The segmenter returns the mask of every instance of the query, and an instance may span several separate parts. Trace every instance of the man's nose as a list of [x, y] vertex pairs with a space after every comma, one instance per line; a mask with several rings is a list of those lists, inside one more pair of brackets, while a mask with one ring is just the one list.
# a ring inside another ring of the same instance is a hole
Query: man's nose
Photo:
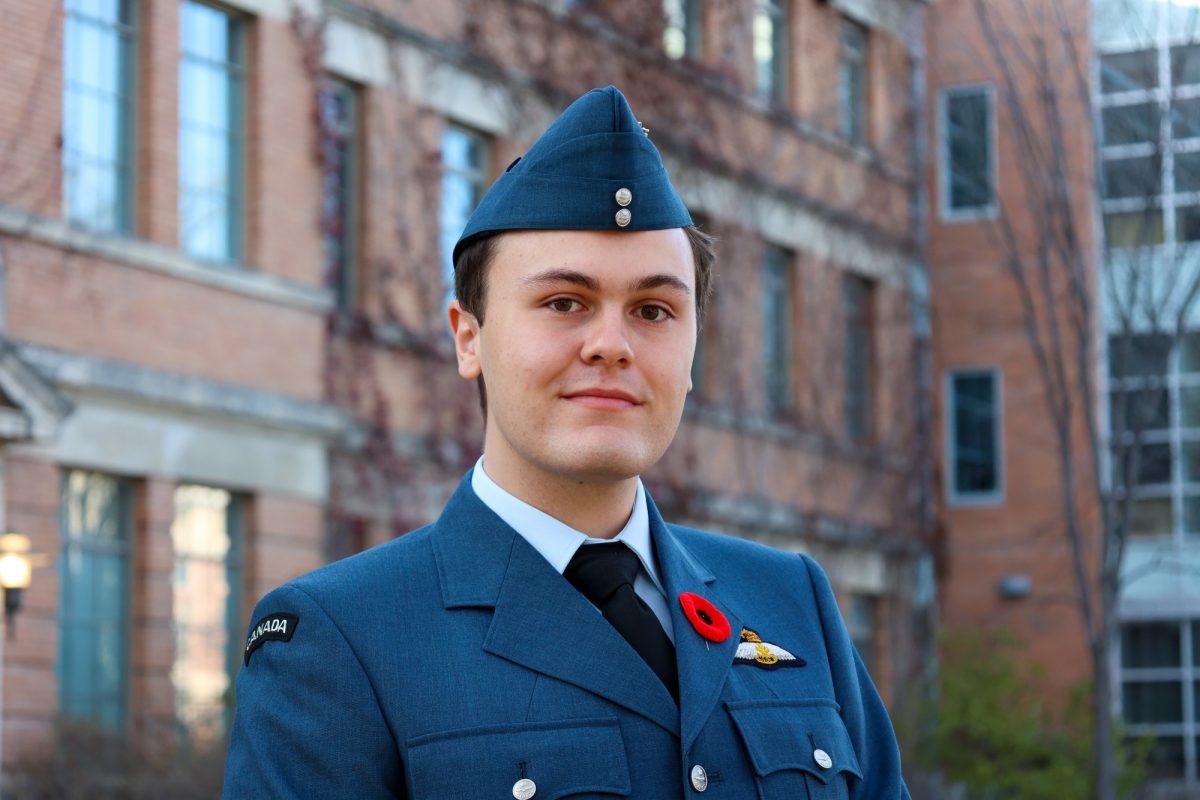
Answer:
[[629, 340], [628, 321], [623, 310], [618, 308], [603, 310], [596, 314], [588, 328], [580, 357], [590, 364], [625, 365], [633, 358], [633, 351]]

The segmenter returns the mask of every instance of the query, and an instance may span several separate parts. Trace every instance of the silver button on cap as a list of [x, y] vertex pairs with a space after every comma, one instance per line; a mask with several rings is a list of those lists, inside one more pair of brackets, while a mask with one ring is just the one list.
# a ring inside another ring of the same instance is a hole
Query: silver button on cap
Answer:
[[690, 775], [691, 784], [697, 792], [704, 792], [708, 787], [708, 778], [706, 770], [702, 766], [697, 764], [692, 769]]
[[631, 212], [627, 209], [623, 208], [616, 212], [615, 217], [616, 224], [620, 227], [625, 227], [629, 225], [632, 217]]
[[823, 769], [828, 769], [832, 766], [833, 762], [830, 756], [823, 749], [816, 749], [813, 753], [814, 760], [816, 761], [817, 765]]
[[536, 795], [536, 784], [531, 779], [524, 778], [517, 781], [513, 786], [512, 793], [515, 800], [530, 800]]
[[615, 194], [615, 199], [618, 205], [622, 207], [628, 206], [632, 200], [632, 192], [627, 188], [621, 187]]

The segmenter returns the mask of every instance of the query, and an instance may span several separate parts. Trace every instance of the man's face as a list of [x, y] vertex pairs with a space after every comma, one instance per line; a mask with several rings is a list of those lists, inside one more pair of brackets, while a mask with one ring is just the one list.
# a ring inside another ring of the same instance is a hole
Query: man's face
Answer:
[[530, 477], [543, 474], [591, 482], [621, 481], [641, 473], [660, 459], [678, 428], [688, 390], [696, 337], [694, 260], [687, 237], [681, 229], [643, 232], [535, 231], [505, 233], [499, 239], [486, 275], [485, 325], [452, 306], [460, 374], [470, 380], [482, 374], [487, 386], [487, 429], [485, 447], [489, 464], [520, 470]]

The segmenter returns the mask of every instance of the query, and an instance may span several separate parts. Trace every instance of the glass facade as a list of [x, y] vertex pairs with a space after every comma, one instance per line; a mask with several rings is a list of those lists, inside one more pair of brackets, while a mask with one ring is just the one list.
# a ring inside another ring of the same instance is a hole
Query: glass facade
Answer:
[[757, 0], [752, 29], [757, 94], [764, 103], [783, 104], [787, 98], [788, 56], [788, 23], [787, 0]]
[[949, 416], [950, 428], [947, 435], [950, 446], [951, 498], [957, 501], [996, 499], [1001, 489], [1001, 458], [1000, 391], [998, 373], [990, 370], [968, 370], [951, 373], [949, 391]]
[[1193, 783], [1197, 781], [1197, 747], [1200, 743], [1200, 706], [1197, 695], [1200, 690], [1200, 621], [1172, 619], [1124, 623], [1121, 632], [1121, 701], [1127, 734], [1132, 737], [1151, 736], [1156, 740], [1150, 758], [1150, 773], [1157, 779]]
[[454, 296], [454, 268], [452, 258], [454, 246], [462, 233], [470, 216], [489, 187], [489, 140], [481, 134], [462, 128], [448, 125], [443, 132], [441, 143], [442, 162], [441, 211], [439, 218], [444, 298], [443, 308]]
[[793, 409], [792, 376], [793, 294], [794, 290], [793, 267], [793, 255], [787, 250], [767, 245], [764, 254], [762, 281], [763, 330], [762, 335], [763, 347], [762, 351], [767, 411], [769, 415], [780, 415]]
[[128, 701], [131, 543], [130, 484], [119, 479], [94, 472], [71, 470], [63, 474], [60, 497], [60, 531], [62, 547], [59, 563], [60, 599], [58, 679], [60, 713], [66, 718], [90, 722], [106, 730], [121, 730], [126, 724]]
[[239, 16], [190, 0], [184, 0], [180, 14], [181, 53], [179, 99], [179, 201], [180, 245], [185, 252], [199, 259], [216, 262], [241, 262], [244, 254], [244, 142], [245, 24]]
[[325, 250], [327, 281], [334, 287], [339, 309], [346, 310], [357, 307], [359, 298], [359, 188], [360, 184], [359, 89], [348, 82], [331, 79], [321, 92], [320, 101], [323, 172], [322, 195], [322, 228]]
[[970, 215], [990, 210], [995, 203], [993, 180], [994, 169], [993, 116], [993, 94], [990, 86], [945, 88], [941, 93], [942, 179], [942, 204], [943, 214], [950, 217], [963, 214]]
[[101, 232], [129, 234], [133, 228], [135, 51], [137, 43], [133, 0], [67, 0], [65, 8], [63, 98], [63, 131], [62, 152], [64, 213], [70, 221]]
[[839, 112], [839, 124], [841, 135], [853, 144], [864, 144], [867, 136], [868, 114], [868, 29], [848, 19], [843, 19], [841, 29], [838, 86]]
[[171, 673], [177, 724], [188, 742], [200, 745], [213, 744], [225, 735], [233, 708], [233, 680], [239, 665], [241, 634], [246, 625], [242, 617], [241, 504], [226, 490], [186, 484], [175, 489], [171, 537], [173, 546], [172, 599], [175, 657]]

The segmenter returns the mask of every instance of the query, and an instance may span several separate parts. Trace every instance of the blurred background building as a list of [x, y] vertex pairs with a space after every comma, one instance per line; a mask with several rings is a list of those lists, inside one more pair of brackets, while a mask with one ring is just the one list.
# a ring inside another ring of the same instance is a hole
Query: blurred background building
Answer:
[[[700, 337], [681, 435], [646, 483], [668, 518], [813, 554], [829, 571], [853, 637], [904, 733], [921, 734], [937, 688], [937, 630], [1012, 631], [1022, 660], [1049, 668], [1041, 693], [1054, 706], [1104, 658], [1124, 733], [1154, 737], [1153, 776], [1183, 792], [1200, 787], [1200, 580], [1182, 565], [1200, 563], [1200, 347], [1190, 332], [1192, 207], [1200, 209], [1200, 137], [1200, 62], [1192, 1], [1055, 0], [1045, 3], [904, 0], [457, 0], [442, 3], [330, 0], [0, 0], [0, 298], [0, 454], [4, 527], [27, 535], [51, 565], [36, 571], [3, 652], [0, 761], [6, 768], [45, 747], [58, 719], [82, 720], [151, 743], [219, 744], [235, 703], [232, 687], [250, 609], [271, 586], [429, 522], [478, 455], [482, 432], [476, 389], [457, 378], [443, 307], [452, 293], [451, 248], [481, 194], [574, 96], [612, 82], [627, 94], [701, 227], [720, 238], [715, 303]], [[1104, 570], [1114, 542], [1127, 579], [1106, 611]]]

